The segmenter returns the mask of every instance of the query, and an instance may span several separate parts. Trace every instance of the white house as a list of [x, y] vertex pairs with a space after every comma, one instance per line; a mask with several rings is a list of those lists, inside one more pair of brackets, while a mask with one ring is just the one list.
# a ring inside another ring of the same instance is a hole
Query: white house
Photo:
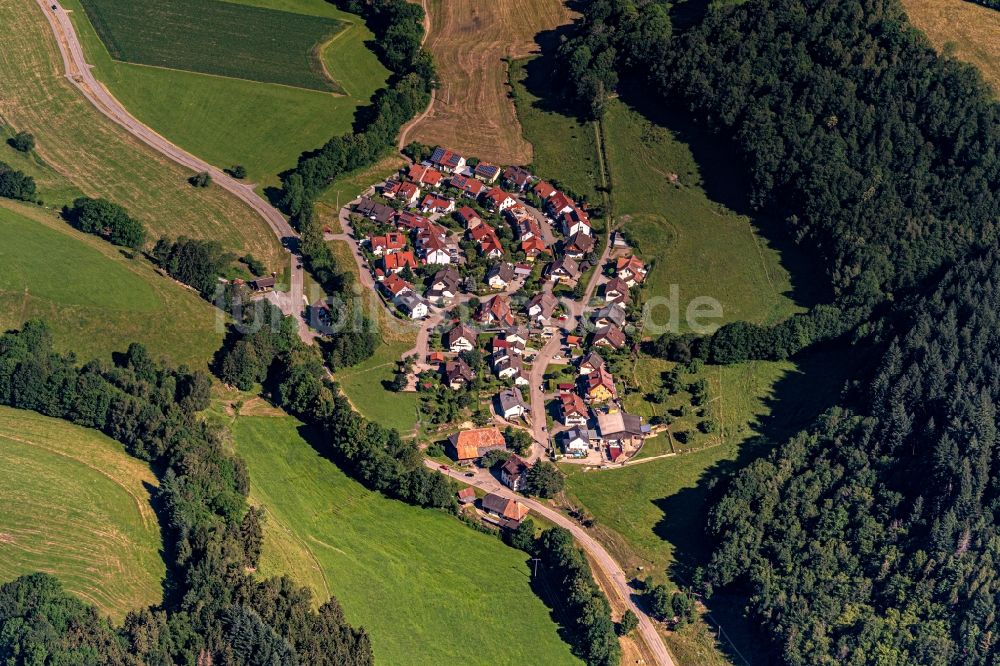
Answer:
[[427, 303], [423, 298], [416, 294], [411, 292], [406, 292], [395, 299], [395, 304], [412, 319], [416, 320], [426, 318], [429, 312]]
[[470, 351], [476, 347], [477, 337], [475, 331], [463, 324], [459, 324], [449, 331], [445, 337], [445, 343], [450, 351], [456, 353], [464, 351]]
[[564, 453], [569, 456], [582, 458], [587, 456], [589, 448], [589, 443], [590, 439], [589, 432], [586, 428], [577, 427], [567, 431], [563, 434], [563, 438], [562, 442]]
[[525, 403], [520, 390], [516, 388], [502, 390], [498, 395], [497, 400], [498, 412], [505, 420], [511, 420], [523, 417], [527, 411], [527, 406]]

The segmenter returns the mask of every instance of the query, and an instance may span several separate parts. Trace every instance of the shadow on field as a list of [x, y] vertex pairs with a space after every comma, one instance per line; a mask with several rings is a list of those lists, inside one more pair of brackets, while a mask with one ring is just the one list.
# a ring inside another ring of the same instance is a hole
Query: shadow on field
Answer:
[[[712, 541], [704, 532], [708, 510], [725, 493], [732, 476], [752, 462], [769, 454], [773, 449], [810, 424], [818, 415], [838, 401], [847, 380], [860, 361], [846, 362], [843, 347], [831, 346], [826, 349], [811, 351], [795, 359], [799, 370], [784, 377], [775, 385], [773, 396], [765, 401], [770, 414], [751, 426], [760, 434], [740, 444], [737, 459], [721, 461], [704, 470], [696, 486], [652, 502], [664, 515], [654, 529], [655, 534], [674, 547], [674, 560], [668, 571], [670, 578], [685, 586], [691, 586], [698, 567], [705, 567], [711, 555]], [[769, 662], [769, 656], [760, 652], [769, 643], [754, 632], [743, 612], [748, 590], [728, 589], [718, 591], [707, 603], [710, 619], [715, 628], [721, 625], [727, 639], [720, 641], [720, 646], [735, 663], [745, 663], [732, 648], [756, 664]]]

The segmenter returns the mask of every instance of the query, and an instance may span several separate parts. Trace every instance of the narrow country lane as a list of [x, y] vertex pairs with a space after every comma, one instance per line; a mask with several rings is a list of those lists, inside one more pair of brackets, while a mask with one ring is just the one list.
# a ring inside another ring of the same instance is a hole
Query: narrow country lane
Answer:
[[582, 528], [564, 515], [537, 501], [514, 492], [501, 484], [485, 470], [477, 469], [474, 478], [465, 477], [463, 472], [453, 469], [443, 470], [439, 462], [425, 458], [424, 463], [426, 467], [447, 475], [463, 483], [472, 485], [484, 491], [505, 497], [515, 499], [551, 522], [569, 531], [580, 546], [591, 558], [593, 563], [603, 571], [606, 580], [611, 581], [614, 593], [639, 617], [638, 635], [660, 666], [676, 666], [664, 642], [658, 633], [650, 617], [634, 603], [631, 597], [632, 591], [628, 583], [625, 573], [604, 547]]
[[231, 193], [247, 205], [264, 220], [289, 254], [291, 270], [290, 290], [285, 298], [276, 299], [284, 314], [296, 316], [300, 335], [308, 343], [312, 338], [303, 316], [303, 271], [298, 236], [282, 214], [254, 192], [253, 188], [236, 180], [217, 168], [183, 150], [136, 119], [124, 107], [94, 76], [86, 60], [82, 46], [66, 11], [58, 3], [51, 0], [35, 0], [48, 20], [60, 49], [68, 79], [98, 111], [147, 145], [175, 162], [196, 172], [209, 172], [214, 184]]

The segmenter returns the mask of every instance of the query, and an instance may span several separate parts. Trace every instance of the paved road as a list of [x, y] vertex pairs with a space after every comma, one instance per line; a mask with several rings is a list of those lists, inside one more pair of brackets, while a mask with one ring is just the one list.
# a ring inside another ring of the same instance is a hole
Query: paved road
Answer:
[[291, 284], [288, 296], [279, 300], [285, 314], [296, 315], [301, 335], [309, 332], [301, 315], [303, 310], [303, 271], [298, 250], [298, 236], [283, 215], [253, 191], [252, 186], [232, 178], [219, 169], [188, 153], [133, 117], [124, 107], [93, 75], [71, 21], [63, 8], [52, 0], [35, 0], [51, 26], [61, 52], [68, 79], [100, 112], [141, 141], [172, 160], [194, 171], [210, 173], [214, 184], [231, 193], [246, 204], [266, 222], [290, 255], [291, 269]]
[[476, 468], [474, 477], [465, 477], [464, 472], [453, 469], [443, 471], [439, 462], [425, 458], [424, 463], [426, 467], [447, 475], [463, 483], [472, 485], [484, 491], [515, 499], [551, 522], [570, 531], [577, 542], [591, 558], [595, 565], [601, 569], [605, 579], [612, 583], [614, 593], [639, 617], [638, 636], [646, 645], [649, 653], [655, 657], [656, 663], [662, 666], [676, 666], [667, 648], [648, 615], [633, 602], [631, 596], [633, 592], [628, 583], [625, 573], [611, 555], [594, 538], [575, 522], [546, 505], [518, 494], [499, 483], [488, 471]]

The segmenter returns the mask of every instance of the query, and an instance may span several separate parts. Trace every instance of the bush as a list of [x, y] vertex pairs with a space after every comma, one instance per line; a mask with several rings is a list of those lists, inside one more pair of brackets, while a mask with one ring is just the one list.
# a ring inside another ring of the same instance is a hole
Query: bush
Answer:
[[9, 141], [9, 144], [16, 150], [23, 153], [27, 153], [33, 150], [35, 146], [35, 139], [33, 135], [25, 131], [20, 131], [13, 136]]
[[126, 209], [119, 205], [106, 200], [82, 197], [75, 200], [72, 205], [63, 209], [63, 216], [79, 230], [101, 236], [113, 244], [139, 250], [143, 247], [146, 237], [145, 227], [129, 215]]
[[231, 176], [237, 179], [244, 179], [247, 175], [247, 171], [245, 167], [241, 165], [235, 165], [230, 169], [226, 172]]
[[638, 625], [638, 618], [633, 611], [629, 609], [623, 614], [620, 622], [616, 626], [616, 633], [620, 636], [625, 636], [631, 633]]
[[31, 202], [37, 202], [37, 190], [35, 181], [32, 177], [18, 170], [14, 169], [6, 163], [0, 162], [0, 197]]
[[207, 188], [212, 182], [211, 174], [203, 171], [196, 174], [188, 179], [188, 182], [193, 186], [201, 188]]

